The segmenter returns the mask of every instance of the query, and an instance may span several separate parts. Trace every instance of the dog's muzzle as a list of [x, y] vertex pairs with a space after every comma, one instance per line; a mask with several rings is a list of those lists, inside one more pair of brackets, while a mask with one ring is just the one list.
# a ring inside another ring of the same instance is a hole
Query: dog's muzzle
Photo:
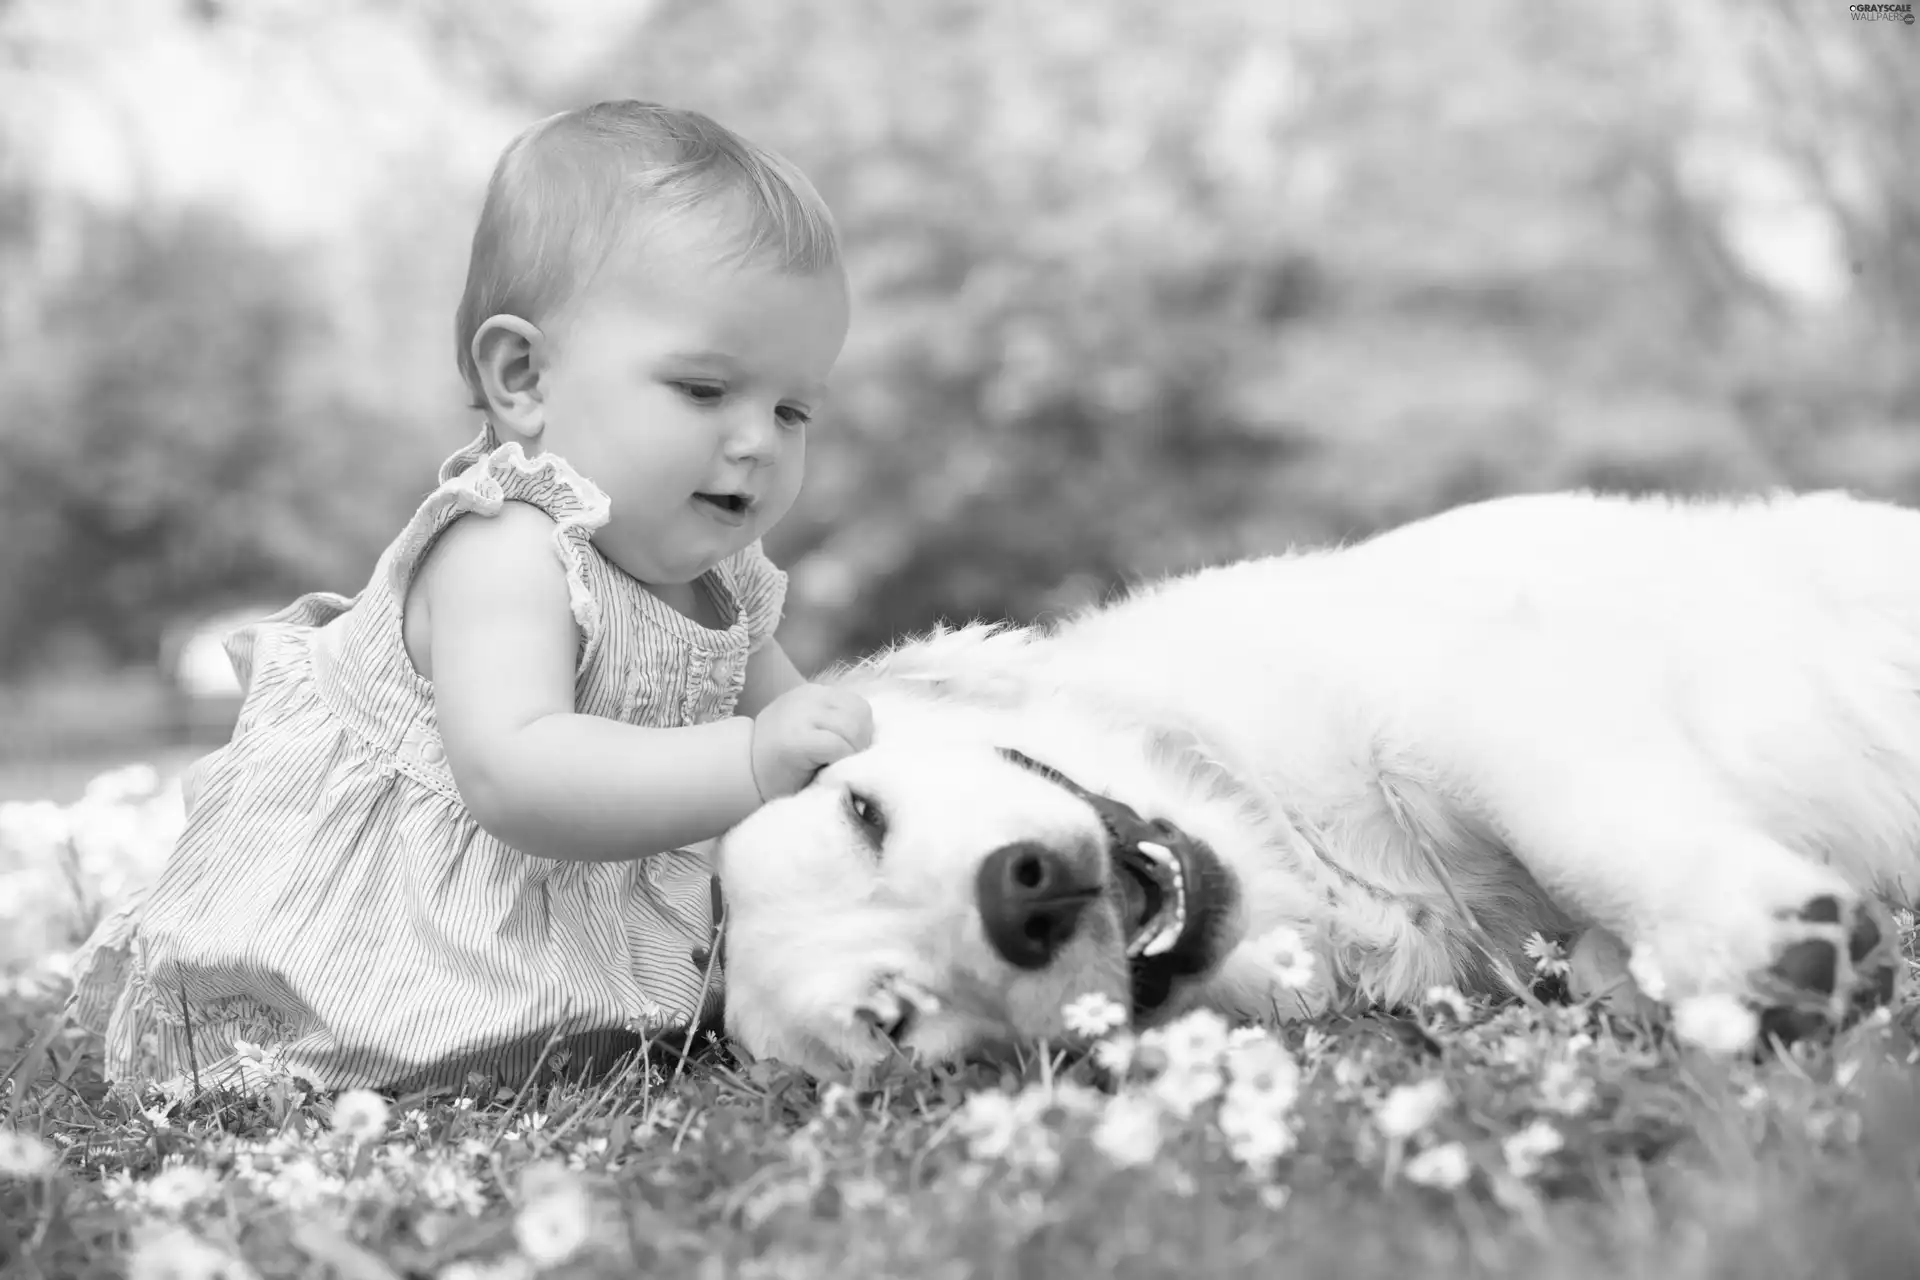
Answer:
[[1042, 968], [1071, 939], [1084, 906], [1113, 889], [1121, 903], [1136, 1015], [1164, 1004], [1175, 978], [1205, 970], [1210, 965], [1210, 937], [1232, 894], [1219, 892], [1222, 870], [1211, 848], [1164, 819], [1145, 820], [1130, 805], [1087, 789], [1058, 771], [1015, 750], [1002, 747], [1002, 756], [1058, 785], [1093, 808], [1105, 830], [1112, 883], [1077, 873], [1072, 859], [1029, 841], [995, 851], [983, 865], [976, 886], [985, 933], [1004, 959], [1019, 968]]

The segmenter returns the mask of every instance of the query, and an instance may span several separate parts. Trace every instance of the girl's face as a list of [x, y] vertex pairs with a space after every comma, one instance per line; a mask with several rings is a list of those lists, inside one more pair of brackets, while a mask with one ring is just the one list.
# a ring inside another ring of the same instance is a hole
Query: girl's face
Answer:
[[808, 422], [825, 407], [826, 382], [847, 334], [849, 302], [840, 272], [801, 277], [754, 265], [699, 270], [655, 261], [611, 266], [571, 308], [540, 379], [545, 408], [542, 447], [560, 455], [610, 496], [612, 514], [594, 544], [627, 574], [653, 587], [688, 583], [762, 536], [787, 513], [802, 487]]

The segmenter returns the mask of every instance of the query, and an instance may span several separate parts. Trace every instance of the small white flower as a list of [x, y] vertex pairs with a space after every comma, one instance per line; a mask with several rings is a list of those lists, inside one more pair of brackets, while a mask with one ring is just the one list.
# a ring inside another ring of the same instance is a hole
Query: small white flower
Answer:
[[262, 1188], [270, 1198], [296, 1212], [312, 1209], [337, 1192], [343, 1184], [341, 1179], [325, 1173], [309, 1159], [300, 1159], [283, 1162]]
[[822, 1087], [819, 1094], [819, 1114], [825, 1117], [840, 1115], [853, 1116], [859, 1113], [859, 1105], [855, 1091], [845, 1084], [835, 1081], [828, 1081]]
[[1409, 1159], [1404, 1167], [1405, 1176], [1411, 1181], [1421, 1185], [1446, 1190], [1456, 1189], [1466, 1182], [1471, 1173], [1471, 1160], [1465, 1148], [1457, 1142], [1450, 1142], [1433, 1147]]
[[1425, 994], [1425, 1001], [1427, 1005], [1443, 1009], [1458, 1023], [1466, 1023], [1471, 1017], [1471, 1007], [1458, 989], [1451, 985], [1438, 985], [1429, 988]]
[[1676, 1004], [1673, 1011], [1675, 1033], [1681, 1040], [1716, 1056], [1733, 1056], [1751, 1047], [1759, 1030], [1758, 1018], [1752, 1010], [1730, 995], [1712, 994], [1686, 998]]
[[1264, 1105], [1282, 1112], [1292, 1106], [1298, 1095], [1301, 1072], [1298, 1065], [1284, 1046], [1269, 1036], [1232, 1047], [1228, 1051], [1227, 1060], [1235, 1091], [1258, 1096]]
[[133, 1249], [127, 1261], [128, 1280], [250, 1280], [256, 1274], [242, 1260], [235, 1258], [180, 1226], [148, 1227], [136, 1231]]
[[163, 1215], [178, 1215], [200, 1202], [214, 1198], [219, 1192], [219, 1179], [206, 1169], [188, 1165], [173, 1165], [163, 1170], [145, 1183], [141, 1191], [141, 1199], [145, 1205]]
[[1451, 1094], [1445, 1082], [1437, 1078], [1430, 1078], [1415, 1084], [1398, 1086], [1391, 1091], [1376, 1112], [1375, 1119], [1383, 1135], [1392, 1138], [1407, 1138], [1425, 1131], [1451, 1103]]
[[485, 1209], [484, 1191], [477, 1178], [470, 1173], [447, 1163], [436, 1163], [429, 1166], [419, 1177], [419, 1187], [426, 1199], [436, 1207], [445, 1210], [458, 1210], [475, 1217]]
[[1651, 1000], [1660, 1001], [1666, 999], [1667, 987], [1664, 975], [1648, 949], [1636, 946], [1628, 959], [1628, 973], [1642, 994]]
[[1536, 975], [1544, 977], [1567, 976], [1570, 969], [1569, 961], [1561, 945], [1556, 941], [1545, 937], [1542, 933], [1536, 931], [1529, 936], [1524, 945], [1524, 953], [1533, 960]]
[[1058, 1133], [1049, 1116], [1056, 1109], [1064, 1113], [1089, 1112], [1098, 1108], [1104, 1096], [1090, 1089], [1071, 1087], [1063, 1083], [1051, 1090], [1040, 1084], [1031, 1085], [1006, 1101], [1006, 1109], [997, 1119], [1003, 1127], [989, 1135], [991, 1145], [996, 1148], [998, 1157], [1011, 1168], [1049, 1178], [1057, 1173], [1060, 1160], [1057, 1144]]
[[1130, 1167], [1148, 1164], [1157, 1157], [1161, 1141], [1161, 1114], [1159, 1108], [1146, 1096], [1135, 1092], [1114, 1097], [1107, 1105], [1091, 1136], [1096, 1147], [1118, 1166]]
[[1234, 1028], [1228, 1033], [1225, 1051], [1230, 1054], [1237, 1049], [1252, 1044], [1268, 1041], [1274, 1038], [1266, 1027], [1255, 1025], [1247, 1025]]
[[1067, 1030], [1074, 1035], [1091, 1039], [1100, 1037], [1128, 1023], [1128, 1011], [1117, 1002], [1101, 993], [1089, 992], [1068, 1003], [1062, 1011], [1063, 1022]]
[[956, 1117], [957, 1127], [966, 1139], [971, 1153], [976, 1159], [991, 1160], [1003, 1157], [1016, 1141], [1024, 1119], [1012, 1096], [996, 1091], [983, 1091], [969, 1095]]
[[173, 1127], [168, 1114], [168, 1108], [152, 1107], [154, 1108], [142, 1108], [142, 1113], [154, 1130], [165, 1132]]
[[1217, 1066], [1194, 1064], [1182, 1068], [1170, 1067], [1154, 1080], [1150, 1087], [1151, 1094], [1171, 1113], [1183, 1119], [1190, 1117], [1197, 1108], [1218, 1096], [1224, 1084], [1223, 1076]]
[[1102, 1039], [1093, 1046], [1091, 1056], [1096, 1064], [1103, 1070], [1115, 1076], [1125, 1076], [1131, 1068], [1137, 1053], [1138, 1041], [1131, 1033], [1121, 1032]]
[[1368, 1069], [1366, 1063], [1357, 1057], [1343, 1056], [1335, 1059], [1332, 1068], [1332, 1076], [1336, 1085], [1345, 1090], [1357, 1090], [1367, 1081]]
[[1218, 1014], [1206, 1009], [1196, 1009], [1164, 1027], [1150, 1033], [1165, 1056], [1170, 1070], [1196, 1067], [1215, 1068], [1227, 1044], [1228, 1030], [1225, 1020]]
[[1306, 940], [1298, 930], [1289, 926], [1280, 926], [1244, 944], [1266, 969], [1278, 985], [1295, 990], [1307, 987], [1312, 981], [1315, 966], [1313, 954]]
[[340, 1094], [334, 1102], [332, 1121], [334, 1131], [354, 1142], [367, 1142], [378, 1138], [385, 1132], [390, 1112], [389, 1104], [377, 1094], [368, 1089], [354, 1089]]
[[1596, 1099], [1592, 1081], [1582, 1075], [1573, 1063], [1566, 1061], [1554, 1061], [1547, 1065], [1540, 1078], [1540, 1091], [1543, 1104], [1549, 1109], [1565, 1115], [1577, 1115], [1588, 1109]]
[[35, 1135], [0, 1129], [0, 1176], [25, 1180], [42, 1177], [52, 1172], [56, 1164], [55, 1152]]
[[1295, 1136], [1282, 1107], [1275, 1106], [1270, 1095], [1246, 1089], [1237, 1082], [1229, 1090], [1219, 1112], [1218, 1121], [1222, 1134], [1227, 1138], [1230, 1153], [1236, 1161], [1262, 1176], [1270, 1173], [1272, 1164], [1294, 1148]]
[[1539, 1172], [1545, 1157], [1561, 1149], [1565, 1143], [1560, 1131], [1550, 1123], [1537, 1118], [1526, 1128], [1505, 1138], [1502, 1143], [1503, 1156], [1510, 1172], [1519, 1179], [1531, 1178]]
[[556, 1266], [573, 1257], [588, 1242], [592, 1224], [591, 1202], [584, 1187], [569, 1179], [544, 1188], [542, 1193], [522, 1207], [514, 1221], [514, 1236], [526, 1257], [541, 1267]]

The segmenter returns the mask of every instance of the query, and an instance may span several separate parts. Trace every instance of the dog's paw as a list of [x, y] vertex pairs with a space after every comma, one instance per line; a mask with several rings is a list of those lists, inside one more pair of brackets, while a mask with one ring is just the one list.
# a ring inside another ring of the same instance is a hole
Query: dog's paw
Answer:
[[1756, 978], [1755, 989], [1761, 1000], [1761, 1035], [1787, 1043], [1842, 1025], [1895, 999], [1904, 964], [1899, 948], [1899, 935], [1889, 914], [1873, 899], [1822, 893], [1777, 919], [1778, 936], [1769, 966]]

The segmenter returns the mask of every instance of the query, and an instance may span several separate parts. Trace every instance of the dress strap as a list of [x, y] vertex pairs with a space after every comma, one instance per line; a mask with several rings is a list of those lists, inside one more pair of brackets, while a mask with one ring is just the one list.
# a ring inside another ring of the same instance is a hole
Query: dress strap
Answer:
[[475, 440], [441, 464], [439, 485], [419, 508], [388, 556], [388, 586], [401, 605], [420, 563], [443, 530], [462, 515], [495, 516], [509, 500], [528, 503], [554, 519], [553, 548], [566, 574], [571, 610], [584, 638], [577, 669], [584, 670], [599, 647], [603, 629], [602, 609], [591, 588], [589, 572], [591, 535], [606, 523], [611, 510], [608, 496], [558, 455], [545, 452], [529, 457], [517, 441], [497, 445], [490, 425]]

